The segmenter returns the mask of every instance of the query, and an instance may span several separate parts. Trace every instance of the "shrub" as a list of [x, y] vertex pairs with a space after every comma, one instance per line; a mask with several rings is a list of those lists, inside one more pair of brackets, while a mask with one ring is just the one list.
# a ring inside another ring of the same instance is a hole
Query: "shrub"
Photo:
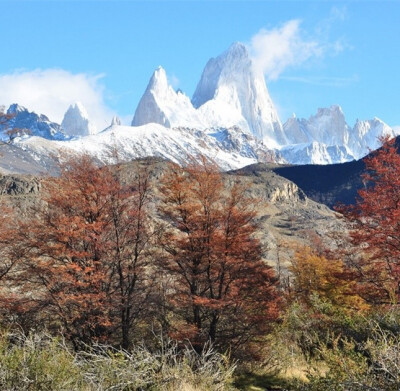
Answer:
[[157, 349], [151, 351], [143, 346], [136, 346], [131, 351], [117, 350], [107, 345], [97, 345], [75, 353], [67, 346], [62, 338], [56, 338], [43, 334], [31, 334], [27, 336], [3, 332], [0, 336], [0, 390], [5, 391], [47, 391], [67, 390], [72, 391], [88, 391], [111, 390], [117, 391], [142, 390], [217, 390], [221, 391], [235, 389], [231, 385], [235, 367], [226, 356], [217, 353], [208, 345], [200, 355], [190, 346], [182, 348], [173, 342], [161, 340]]

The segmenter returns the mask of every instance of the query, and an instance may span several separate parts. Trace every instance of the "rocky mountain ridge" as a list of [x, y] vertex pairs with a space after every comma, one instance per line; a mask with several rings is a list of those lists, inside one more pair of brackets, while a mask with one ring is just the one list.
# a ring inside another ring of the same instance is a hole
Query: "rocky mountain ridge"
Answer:
[[61, 150], [88, 152], [105, 162], [109, 151], [118, 145], [120, 155], [124, 161], [147, 156], [156, 156], [182, 163], [191, 155], [195, 156], [202, 154], [216, 161], [222, 170], [236, 169], [257, 162], [267, 162], [299, 164], [328, 164], [345, 162], [360, 158], [379, 146], [379, 137], [388, 135], [392, 138], [399, 133], [377, 118], [365, 121], [358, 120], [353, 128], [347, 124], [343, 111], [338, 105], [320, 109], [308, 119], [291, 118], [282, 125], [266, 85], [264, 76], [256, 71], [246, 46], [237, 42], [222, 54], [209, 60], [205, 67], [192, 99], [180, 91], [175, 91], [169, 83], [165, 70], [161, 66], [155, 71], [136, 109], [131, 126], [123, 126], [118, 118], [113, 118], [109, 127], [98, 133], [93, 126], [83, 104], [74, 103], [68, 108], [61, 125], [51, 122], [46, 116], [33, 113], [18, 105], [11, 105], [8, 111], [15, 116], [0, 128], [0, 137], [6, 138], [4, 131], [13, 127], [28, 129], [31, 135], [14, 140], [13, 165], [0, 158], [0, 166], [9, 171], [16, 167], [27, 168], [26, 161], [33, 160], [32, 172], [49, 171], [53, 155], [58, 155]]
[[379, 138], [385, 136], [396, 137], [399, 132], [391, 128], [381, 120], [376, 117], [370, 120], [357, 120], [353, 128], [347, 124], [343, 111], [339, 105], [333, 105], [329, 108], [319, 108], [315, 116], [310, 116], [309, 120], [292, 117], [283, 125], [284, 131], [288, 138], [290, 145], [284, 146], [281, 149], [282, 156], [289, 162], [297, 164], [324, 164], [341, 163], [359, 159], [363, 157], [380, 146]]

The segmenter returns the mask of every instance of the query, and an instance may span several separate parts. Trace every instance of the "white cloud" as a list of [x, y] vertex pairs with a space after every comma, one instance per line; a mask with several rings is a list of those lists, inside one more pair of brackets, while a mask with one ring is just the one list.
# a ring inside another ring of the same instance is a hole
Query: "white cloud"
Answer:
[[301, 27], [301, 21], [297, 19], [291, 20], [285, 23], [280, 27], [268, 30], [263, 28], [251, 38], [249, 46], [253, 62], [256, 69], [262, 71], [268, 80], [275, 80], [279, 78], [281, 74], [289, 68], [297, 68], [314, 59], [320, 59], [326, 56], [335, 56], [346, 50], [351, 48], [344, 37], [334, 40], [330, 40], [330, 30], [334, 22], [344, 20], [346, 16], [346, 8], [333, 8], [329, 17], [322, 22], [317, 26], [312, 34], [305, 32]]
[[254, 65], [257, 69], [262, 71], [270, 81], [278, 78], [282, 72], [289, 67], [298, 66], [313, 57], [318, 57], [322, 56], [324, 49], [316, 40], [304, 38], [300, 28], [300, 20], [290, 20], [281, 27], [270, 30], [262, 29], [251, 38], [250, 49]]
[[108, 126], [114, 114], [112, 110], [108, 108], [104, 101], [104, 88], [100, 81], [103, 75], [90, 75], [82, 73], [76, 74], [60, 69], [38, 69], [31, 71], [18, 71], [8, 74], [0, 74], [0, 105], [8, 106], [13, 103], [17, 103], [27, 108], [32, 111], [48, 116], [50, 120], [61, 123], [65, 112], [72, 103], [79, 101], [85, 106], [90, 118], [95, 124], [98, 130], [101, 130]]

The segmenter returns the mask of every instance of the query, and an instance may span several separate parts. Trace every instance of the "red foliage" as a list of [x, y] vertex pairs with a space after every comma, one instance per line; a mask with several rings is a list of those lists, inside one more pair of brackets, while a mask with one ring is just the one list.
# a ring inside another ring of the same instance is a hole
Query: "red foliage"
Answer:
[[26, 263], [25, 282], [27, 290], [35, 292], [32, 298], [43, 308], [47, 308], [50, 318], [60, 320], [66, 333], [73, 341], [86, 343], [118, 336], [124, 349], [129, 346], [134, 322], [143, 311], [148, 289], [145, 285], [143, 253], [149, 241], [146, 235], [146, 200], [148, 196], [147, 177], [139, 177], [136, 189], [128, 188], [121, 183], [117, 168], [97, 167], [91, 157], [85, 155], [69, 159], [62, 165], [60, 178], [46, 178], [43, 185], [43, 202], [19, 228], [19, 240], [30, 251], [25, 255]]
[[394, 139], [384, 138], [382, 148], [375, 152], [365, 159], [366, 172], [363, 176], [365, 188], [359, 191], [359, 198], [354, 206], [338, 208], [350, 224], [350, 234], [351, 242], [360, 250], [353, 261], [353, 266], [358, 273], [360, 281], [360, 294], [370, 301], [382, 303], [398, 302], [400, 279], [400, 156], [397, 151]]
[[226, 347], [236, 347], [266, 332], [272, 321], [276, 320], [279, 314], [276, 281], [273, 270], [261, 260], [262, 253], [260, 243], [255, 237], [254, 213], [251, 200], [245, 195], [245, 189], [237, 184], [226, 184], [216, 166], [203, 159], [201, 163], [194, 163], [184, 169], [172, 166], [164, 178], [162, 191], [164, 202], [162, 209], [170, 224], [162, 239], [162, 246], [166, 254], [161, 260], [161, 267], [169, 273], [175, 276], [175, 283], [170, 293], [170, 301], [176, 318], [174, 337], [186, 338], [190, 328], [191, 342], [200, 346], [209, 339], [219, 346]]

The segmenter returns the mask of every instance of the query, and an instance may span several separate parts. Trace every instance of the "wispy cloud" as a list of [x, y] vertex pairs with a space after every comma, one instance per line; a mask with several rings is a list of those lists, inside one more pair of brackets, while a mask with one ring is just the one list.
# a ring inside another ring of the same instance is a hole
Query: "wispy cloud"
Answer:
[[359, 81], [359, 75], [354, 75], [350, 77], [313, 77], [291, 76], [282, 76], [281, 79], [284, 80], [302, 83], [307, 84], [322, 86], [343, 87], [350, 85]]
[[345, 36], [341, 36], [334, 39], [331, 38], [332, 30], [339, 24], [347, 20], [348, 16], [348, 12], [347, 7], [343, 5], [344, 6], [334, 6], [332, 7], [328, 16], [320, 20], [315, 29], [315, 34], [325, 49], [325, 52], [330, 54], [334, 56], [346, 50], [353, 50], [352, 46], [348, 42]]
[[330, 38], [332, 27], [337, 23], [347, 18], [347, 9], [344, 7], [333, 7], [328, 17], [320, 21], [311, 32], [302, 29], [302, 21], [298, 19], [289, 20], [279, 27], [271, 29], [262, 29], [255, 34], [250, 40], [249, 47], [253, 62], [257, 70], [262, 71], [268, 80], [277, 80], [287, 69], [294, 68], [300, 68], [311, 61], [317, 59], [321, 59], [330, 56], [335, 56], [351, 47], [343, 36], [335, 39]]
[[98, 130], [104, 129], [109, 123], [114, 113], [104, 102], [104, 88], [101, 82], [104, 75], [89, 75], [84, 73], [74, 74], [62, 69], [38, 69], [31, 71], [18, 71], [8, 74], [0, 74], [0, 105], [8, 106], [12, 103], [17, 103], [26, 107], [30, 110], [47, 115], [52, 121], [61, 122], [64, 114], [70, 104], [79, 101], [85, 106], [88, 112], [89, 116], [97, 126]]
[[251, 38], [250, 49], [254, 65], [258, 70], [262, 71], [269, 80], [275, 80], [288, 68], [294, 66], [298, 66], [313, 57], [320, 57], [323, 53], [323, 49], [320, 44], [316, 40], [304, 38], [300, 28], [301, 21], [296, 19], [286, 22], [282, 27], [269, 30], [262, 29]]

